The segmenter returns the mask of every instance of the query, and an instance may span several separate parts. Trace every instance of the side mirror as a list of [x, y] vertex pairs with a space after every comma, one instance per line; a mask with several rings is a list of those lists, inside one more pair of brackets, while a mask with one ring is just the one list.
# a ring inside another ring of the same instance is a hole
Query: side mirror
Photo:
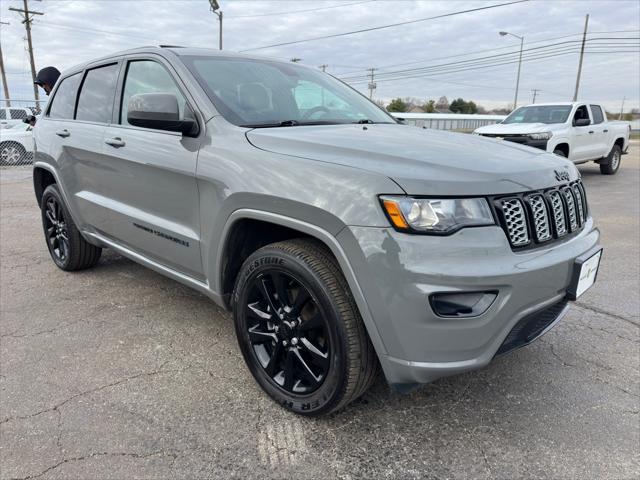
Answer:
[[574, 121], [574, 126], [579, 127], [589, 126], [591, 123], [590, 119], [578, 119]]
[[171, 93], [147, 93], [132, 95], [129, 100], [128, 107], [127, 120], [129, 124], [140, 127], [161, 130], [176, 132], [187, 134], [193, 131], [196, 124], [194, 120], [190, 119], [180, 119], [179, 107], [176, 95]]

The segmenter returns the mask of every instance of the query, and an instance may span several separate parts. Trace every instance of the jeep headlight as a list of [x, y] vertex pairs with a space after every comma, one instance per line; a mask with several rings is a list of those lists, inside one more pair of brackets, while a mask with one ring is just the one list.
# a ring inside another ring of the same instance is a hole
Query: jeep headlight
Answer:
[[528, 135], [531, 139], [536, 140], [549, 140], [552, 136], [552, 132], [541, 132], [537, 133], [533, 133]]
[[383, 208], [392, 224], [397, 230], [406, 232], [411, 231], [418, 233], [449, 234], [465, 227], [495, 225], [494, 217], [485, 198], [435, 199], [424, 199], [400, 196], [381, 196]]

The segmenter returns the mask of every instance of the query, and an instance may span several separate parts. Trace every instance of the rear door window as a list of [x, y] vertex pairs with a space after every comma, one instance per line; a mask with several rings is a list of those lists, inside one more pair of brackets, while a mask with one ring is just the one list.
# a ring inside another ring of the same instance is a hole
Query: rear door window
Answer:
[[602, 123], [604, 120], [604, 118], [601, 107], [597, 105], [590, 105], [593, 117], [593, 123], [596, 124]]
[[113, 106], [119, 68], [119, 64], [113, 64], [96, 68], [87, 71], [86, 75], [81, 87], [76, 114], [76, 119], [86, 121], [100, 123], [111, 123], [113, 110]]
[[82, 75], [78, 73], [71, 76], [64, 78], [57, 89], [54, 97], [51, 102], [51, 105], [49, 109], [48, 116], [52, 118], [65, 119], [73, 119], [77, 90]]

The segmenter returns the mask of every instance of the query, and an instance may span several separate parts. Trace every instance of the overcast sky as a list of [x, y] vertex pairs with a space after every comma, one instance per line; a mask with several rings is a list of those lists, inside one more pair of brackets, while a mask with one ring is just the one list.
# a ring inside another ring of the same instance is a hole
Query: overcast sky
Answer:
[[[640, 2], [636, 0], [578, 0], [572, 1], [534, 0], [528, 2], [346, 36], [256, 50], [250, 53], [288, 59], [295, 57], [312, 66], [327, 64], [327, 71], [337, 76], [350, 78], [356, 88], [366, 92], [366, 68], [375, 67], [381, 76], [374, 97], [387, 100], [399, 96], [437, 99], [441, 96], [470, 99], [488, 108], [504, 107], [513, 102], [518, 57], [498, 57], [515, 62], [488, 68], [485, 60], [472, 64], [456, 64], [457, 71], [444, 71], [442, 66], [429, 71], [393, 73], [402, 70], [428, 67], [518, 51], [521, 42], [513, 36], [500, 37], [497, 31], [504, 30], [525, 37], [525, 49], [580, 39], [586, 13], [590, 13], [589, 30], [591, 39], [584, 62], [580, 98], [603, 102], [611, 110], [619, 110], [622, 99], [626, 97], [625, 109], [640, 108]], [[53, 65], [63, 70], [77, 63], [120, 50], [148, 44], [170, 44], [217, 48], [218, 34], [217, 17], [209, 11], [209, 0], [30, 0], [30, 8], [45, 12], [32, 23], [36, 68]], [[425, 0], [218, 0], [224, 13], [224, 48], [235, 51], [401, 22], [502, 3], [511, 0], [447, 1]], [[540, 89], [537, 101], [569, 101], [573, 93], [578, 63], [578, 41], [526, 52], [521, 75], [519, 103], [530, 103], [533, 89]], [[0, 19], [11, 24], [1, 26], [0, 37], [11, 94], [15, 98], [33, 98], [24, 28], [17, 13], [9, 11], [9, 6], [22, 8], [23, 0], [0, 0]], [[572, 51], [561, 56], [525, 60], [527, 55], [547, 56], [537, 52], [563, 53], [568, 49]]]

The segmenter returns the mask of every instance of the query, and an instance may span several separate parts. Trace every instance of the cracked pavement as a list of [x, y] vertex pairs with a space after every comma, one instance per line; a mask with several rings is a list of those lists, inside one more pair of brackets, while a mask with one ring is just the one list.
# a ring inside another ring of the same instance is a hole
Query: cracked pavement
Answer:
[[0, 478], [82, 479], [163, 478], [301, 478], [480, 479], [491, 478], [618, 479], [639, 477], [640, 413], [640, 255], [637, 247], [640, 236], [640, 146], [636, 142], [616, 176], [601, 176], [595, 164], [580, 166], [594, 216], [601, 230], [605, 249], [597, 285], [584, 295], [556, 327], [534, 344], [498, 359], [483, 370], [441, 380], [404, 396], [391, 393], [381, 377], [365, 396], [340, 413], [324, 419], [304, 419], [285, 412], [262, 393], [246, 369], [236, 343], [230, 316], [200, 294], [106, 250], [98, 267], [79, 273], [63, 273], [50, 261], [43, 238], [28, 167], [0, 170]]

